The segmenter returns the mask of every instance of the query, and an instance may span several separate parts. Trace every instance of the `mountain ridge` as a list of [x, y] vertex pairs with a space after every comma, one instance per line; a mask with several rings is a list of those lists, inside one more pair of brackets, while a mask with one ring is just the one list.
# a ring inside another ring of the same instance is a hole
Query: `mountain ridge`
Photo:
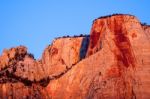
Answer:
[[91, 30], [90, 35], [83, 35], [72, 37], [67, 36], [54, 39], [53, 43], [46, 48], [43, 53], [41, 59], [38, 60], [34, 59], [33, 55], [27, 52], [27, 47], [21, 46], [7, 50], [4, 50], [2, 55], [0, 57], [0, 98], [21, 99], [37, 99], [35, 98], [44, 99], [83, 99], [100, 99], [98, 98], [107, 99], [123, 99], [146, 99], [150, 98], [150, 85], [149, 73], [150, 67], [149, 68], [150, 62], [150, 27], [147, 25], [143, 25], [136, 17], [132, 15], [122, 14], [114, 14], [114, 15], [97, 18], [93, 23]]

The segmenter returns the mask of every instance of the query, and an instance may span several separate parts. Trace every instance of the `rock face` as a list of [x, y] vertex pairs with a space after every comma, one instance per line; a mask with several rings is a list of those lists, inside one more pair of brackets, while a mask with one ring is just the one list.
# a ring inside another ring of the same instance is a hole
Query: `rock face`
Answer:
[[32, 54], [27, 53], [27, 48], [22, 46], [5, 50], [0, 57], [0, 99], [66, 99], [150, 99], [150, 27], [147, 25], [142, 25], [135, 16], [129, 15], [120, 14], [109, 16], [101, 17], [95, 20], [94, 20], [90, 35], [91, 36], [71, 37], [59, 38], [54, 40], [53, 43], [44, 50], [41, 60], [35, 60]]
[[89, 37], [77, 37], [75, 38], [69, 37], [67, 38], [60, 38], [53, 41], [52, 45], [48, 46], [45, 50], [43, 54], [42, 62], [44, 66], [47, 71], [47, 75], [52, 75], [59, 74], [59, 73], [64, 71], [69, 68], [71, 68], [71, 66], [75, 64], [81, 60], [81, 59], [85, 57], [86, 53], [83, 52], [86, 51], [87, 47], [88, 47]]

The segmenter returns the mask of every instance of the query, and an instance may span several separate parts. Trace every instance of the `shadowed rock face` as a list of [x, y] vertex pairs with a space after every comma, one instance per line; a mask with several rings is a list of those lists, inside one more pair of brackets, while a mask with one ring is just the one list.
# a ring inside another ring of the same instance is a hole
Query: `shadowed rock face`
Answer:
[[0, 57], [0, 99], [149, 99], [150, 97], [150, 43], [150, 27], [141, 25], [137, 18], [131, 15], [127, 15], [119, 14], [120, 15], [115, 15], [103, 17], [94, 20], [90, 35], [91, 36], [71, 37], [59, 38], [53, 41], [53, 43], [44, 50], [41, 60], [35, 60], [32, 54], [27, 53], [27, 47], [21, 46], [7, 50], [4, 50], [2, 55]]

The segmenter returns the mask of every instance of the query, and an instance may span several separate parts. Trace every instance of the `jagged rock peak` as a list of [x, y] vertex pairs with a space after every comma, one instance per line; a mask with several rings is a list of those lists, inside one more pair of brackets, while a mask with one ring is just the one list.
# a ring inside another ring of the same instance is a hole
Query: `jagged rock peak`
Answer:
[[22, 59], [23, 59], [23, 58], [27, 53], [27, 48], [24, 46], [19, 46], [17, 47], [8, 49], [4, 49], [2, 55], [0, 57], [0, 69], [1, 69], [13, 63]]
[[3, 51], [3, 53], [0, 57], [0, 99], [52, 99], [117, 99], [150, 99], [150, 71], [150, 30], [149, 26], [142, 25], [136, 17], [131, 15], [121, 14], [114, 14], [114, 15], [102, 17], [95, 20], [92, 26], [90, 36], [83, 36], [70, 37], [68, 36], [60, 38], [55, 39], [52, 44], [47, 47], [43, 52], [41, 60], [37, 61], [32, 57], [34, 56], [27, 53], [27, 48], [23, 46], [18, 47]]

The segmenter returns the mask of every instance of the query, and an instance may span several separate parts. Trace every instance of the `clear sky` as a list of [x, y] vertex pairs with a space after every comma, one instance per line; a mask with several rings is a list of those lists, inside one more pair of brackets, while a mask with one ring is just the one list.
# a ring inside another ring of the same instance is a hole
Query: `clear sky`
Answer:
[[4, 48], [9, 48], [21, 45], [24, 45], [28, 47], [28, 51], [34, 54], [35, 58], [40, 58], [42, 53], [44, 49], [47, 45], [51, 44], [52, 40], [56, 37], [67, 35], [75, 35], [83, 33], [84, 34], [89, 34], [93, 19], [97, 18], [97, 17], [115, 13], [133, 14], [133, 15], [137, 16], [140, 21], [150, 24], [150, 0], [0, 0], [0, 52], [1, 54]]

